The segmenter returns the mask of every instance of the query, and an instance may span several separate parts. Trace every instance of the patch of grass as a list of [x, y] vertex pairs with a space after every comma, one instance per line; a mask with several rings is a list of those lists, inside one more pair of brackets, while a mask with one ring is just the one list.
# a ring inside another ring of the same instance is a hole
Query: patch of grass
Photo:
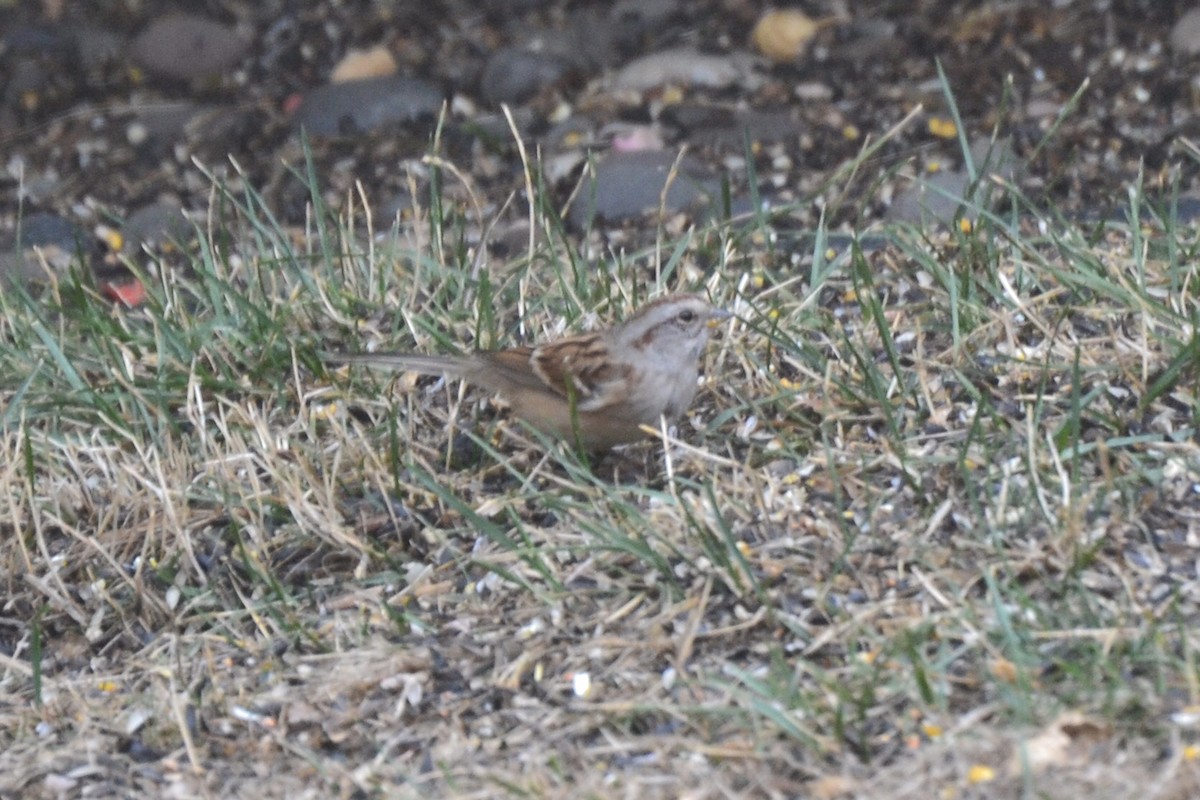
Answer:
[[[301, 763], [331, 792], [371, 792], [400, 780], [415, 793], [550, 793], [655, 784], [802, 787], [816, 774], [876, 775], [937, 748], [964, 727], [1006, 743], [1069, 712], [1158, 750], [1192, 740], [1183, 712], [1196, 704], [1196, 516], [1195, 231], [1166, 212], [1153, 224], [1087, 226], [1044, 216], [1014, 193], [1010, 218], [980, 209], [973, 226], [945, 235], [892, 230], [888, 247], [828, 253], [823, 231], [795, 264], [778, 245], [770, 214], [677, 233], [661, 226], [648, 248], [572, 242], [545, 193], [494, 220], [454, 164], [427, 159], [430, 194], [406, 224], [382, 231], [356, 200], [340, 218], [316, 199], [311, 231], [285, 231], [252, 190], [215, 184], [214, 216], [176, 270], [140, 263], [151, 299], [138, 309], [116, 309], [77, 275], [34, 296], [0, 294], [0, 568], [6, 596], [0, 686], [10, 699], [0, 731], [4, 791], [31, 786], [94, 738], [123, 748], [137, 790], [152, 791], [130, 752], [238, 776]], [[485, 394], [442, 380], [325, 369], [319, 351], [381, 347], [443, 352], [540, 340], [614, 321], [660, 290], [704, 290], [738, 315], [711, 345], [699, 401], [674, 432], [600, 460], [537, 437]], [[485, 245], [494, 224], [531, 219], [528, 251], [498, 260]], [[993, 757], [1006, 779], [1037, 787], [1038, 771], [1014, 771]], [[209, 778], [180, 769], [181, 784], [212, 789]], [[1151, 202], [1134, 186], [1129, 219]]]

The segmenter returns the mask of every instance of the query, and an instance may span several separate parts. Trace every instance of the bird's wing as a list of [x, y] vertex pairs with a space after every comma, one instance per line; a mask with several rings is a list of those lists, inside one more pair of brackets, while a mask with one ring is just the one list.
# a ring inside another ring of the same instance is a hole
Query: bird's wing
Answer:
[[535, 349], [529, 356], [529, 362], [536, 374], [546, 386], [560, 396], [573, 399], [579, 411], [594, 411], [620, 401], [628, 391], [629, 367], [613, 364], [608, 354], [607, 344], [599, 336], [584, 336], [551, 343]]

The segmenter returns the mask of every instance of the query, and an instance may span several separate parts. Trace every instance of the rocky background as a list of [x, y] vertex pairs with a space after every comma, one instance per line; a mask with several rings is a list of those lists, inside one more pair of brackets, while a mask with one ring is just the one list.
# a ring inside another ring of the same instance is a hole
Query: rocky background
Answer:
[[[336, 211], [360, 190], [379, 228], [403, 219], [410, 206], [429, 202], [427, 155], [435, 152], [470, 177], [474, 198], [458, 198], [476, 226], [494, 224], [493, 247], [524, 242], [524, 205], [504, 202], [526, 190], [521, 153], [539, 171], [544, 201], [579, 236], [634, 236], [660, 202], [689, 222], [770, 209], [782, 227], [811, 228], [822, 213], [833, 228], [865, 230], [885, 218], [927, 224], [950, 220], [981, 169], [1013, 183], [1033, 202], [1085, 217], [1117, 214], [1135, 180], [1185, 195], [1196, 189], [1195, 161], [1186, 155], [1200, 100], [1200, 8], [1185, 2], [974, 3], [970, 2], [822, 2], [778, 10], [743, 1], [412, 3], [68, 2], [45, 0], [0, 5], [0, 269], [6, 281], [37, 282], [81, 253], [113, 296], [137, 301], [123, 286], [121, 256], [190, 236], [210, 211], [211, 176], [253, 188], [282, 225], [303, 226], [312, 200], [306, 157], [326, 203]], [[863, 174], [833, 189], [832, 176], [876, 144]]]

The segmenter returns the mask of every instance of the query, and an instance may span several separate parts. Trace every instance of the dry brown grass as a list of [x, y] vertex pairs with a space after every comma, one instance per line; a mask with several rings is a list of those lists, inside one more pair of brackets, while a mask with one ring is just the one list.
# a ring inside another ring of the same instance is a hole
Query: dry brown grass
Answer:
[[[75, 283], [31, 301], [5, 295], [0, 358], [0, 569], [5, 601], [0, 637], [0, 796], [1017, 797], [1195, 797], [1200, 450], [1195, 431], [1195, 232], [1170, 225], [1147, 238], [1117, 232], [1088, 240], [1068, 225], [1040, 237], [986, 219], [973, 233], [933, 240], [906, 234], [876, 253], [813, 257], [756, 226], [679, 234], [671, 247], [618, 260], [572, 253], [547, 223], [529, 256], [491, 262], [476, 249], [449, 247], [479, 231], [468, 218], [418, 218], [390, 245], [276, 231], [245, 207], [194, 258], [195, 277], [164, 280], [146, 309], [118, 312]], [[700, 287], [738, 314], [710, 349], [706, 383], [692, 416], [673, 434], [589, 465], [564, 447], [545, 448], [488, 397], [434, 381], [321, 371], [315, 351], [373, 341], [424, 349], [544, 336], [616, 318], [656, 289]], [[292, 239], [323, 258], [291, 251]]]

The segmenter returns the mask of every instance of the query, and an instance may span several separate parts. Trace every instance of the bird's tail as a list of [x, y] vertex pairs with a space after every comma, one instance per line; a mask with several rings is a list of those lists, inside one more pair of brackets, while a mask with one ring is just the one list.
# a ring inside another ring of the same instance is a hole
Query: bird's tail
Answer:
[[342, 364], [359, 364], [400, 371], [408, 371], [432, 375], [446, 374], [453, 375], [461, 375], [468, 366], [462, 358], [449, 356], [386, 352], [384, 353], [320, 353], [321, 359], [327, 363]]

